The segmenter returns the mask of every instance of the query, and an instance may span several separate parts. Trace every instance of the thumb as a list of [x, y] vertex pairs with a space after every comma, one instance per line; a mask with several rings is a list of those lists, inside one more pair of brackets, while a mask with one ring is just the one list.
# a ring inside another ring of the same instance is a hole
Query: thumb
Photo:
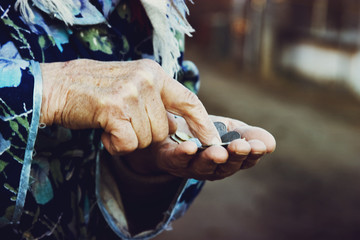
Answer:
[[162, 100], [167, 111], [172, 113], [183, 117], [187, 123], [192, 134], [198, 138], [202, 144], [207, 145], [220, 144], [221, 140], [219, 135], [204, 106], [203, 105], [196, 95], [174, 79], [168, 77], [164, 82], [163, 88], [161, 94]]

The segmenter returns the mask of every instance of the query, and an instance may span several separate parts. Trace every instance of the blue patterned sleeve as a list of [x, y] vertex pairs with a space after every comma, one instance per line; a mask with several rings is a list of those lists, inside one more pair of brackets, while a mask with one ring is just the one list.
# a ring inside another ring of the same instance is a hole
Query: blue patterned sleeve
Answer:
[[29, 181], [30, 168], [39, 121], [42, 93], [42, 83], [40, 67], [38, 62], [22, 60], [12, 42], [8, 42], [0, 46], [0, 185], [0, 194], [1, 198], [0, 205], [0, 226], [19, 221], [20, 214], [23, 208]]
[[181, 217], [185, 213], [204, 185], [204, 181], [192, 179], [185, 179], [165, 174], [161, 174], [149, 176], [136, 173], [129, 168], [126, 163], [120, 159], [111, 159], [113, 158], [104, 151], [97, 156], [96, 186], [97, 204], [110, 228], [123, 240], [150, 239], [161, 233], [163, 231], [171, 228], [171, 223], [175, 220]]

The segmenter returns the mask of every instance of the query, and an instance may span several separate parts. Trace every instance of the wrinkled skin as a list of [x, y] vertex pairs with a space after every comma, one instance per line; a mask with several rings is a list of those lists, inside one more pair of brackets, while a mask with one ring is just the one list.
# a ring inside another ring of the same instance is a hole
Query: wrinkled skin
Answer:
[[[263, 155], [274, 151], [276, 143], [272, 135], [263, 129], [250, 126], [240, 121], [228, 118], [209, 116], [197, 96], [173, 79], [168, 76], [157, 63], [151, 60], [143, 60], [123, 62], [104, 62], [82, 59], [61, 63], [45, 63], [41, 64], [43, 83], [43, 95], [40, 121], [48, 125], [57, 124], [72, 129], [103, 128], [102, 141], [104, 146], [110, 154], [117, 156], [121, 155], [135, 172], [142, 174], [153, 174], [163, 172], [180, 177], [213, 180], [220, 179], [231, 175], [241, 169], [249, 168], [256, 164]], [[222, 141], [212, 121], [222, 121], [227, 125], [228, 131], [238, 131], [243, 138], [232, 141], [227, 148], [217, 145]], [[169, 135], [178, 129], [198, 138], [203, 145], [214, 145], [202, 151], [198, 151], [196, 143], [189, 141], [179, 144], [169, 139]], [[184, 117], [174, 119], [173, 114]]]
[[[224, 117], [210, 116], [214, 122], [220, 121], [226, 124], [228, 131], [236, 131], [240, 133], [243, 138], [232, 141], [227, 148], [217, 145], [212, 146], [199, 152], [195, 143], [190, 141], [179, 144], [168, 138], [162, 142], [156, 143], [145, 149], [136, 151], [124, 157], [133, 170], [141, 174], [169, 173], [178, 177], [193, 178], [201, 180], [215, 180], [222, 179], [231, 175], [242, 169], [246, 169], [252, 167], [259, 161], [261, 157], [275, 150], [276, 144], [274, 137], [268, 132], [262, 128], [250, 126], [240, 121]], [[178, 118], [178, 129], [189, 134], [191, 134], [185, 121]]]
[[102, 141], [106, 149], [113, 155], [129, 153], [139, 148], [146, 148], [150, 143], [163, 141], [176, 127], [168, 117], [167, 111], [182, 116], [186, 119], [193, 134], [199, 138], [202, 142], [207, 144], [220, 143], [220, 138], [204, 107], [195, 94], [187, 89], [175, 80], [169, 77], [155, 61], [149, 60], [143, 60], [123, 62], [104, 62], [82, 59], [61, 63], [45, 63], [41, 64], [43, 83], [43, 97], [40, 121], [46, 125], [57, 124], [72, 129], [95, 128], [101, 128], [105, 131], [102, 135]]

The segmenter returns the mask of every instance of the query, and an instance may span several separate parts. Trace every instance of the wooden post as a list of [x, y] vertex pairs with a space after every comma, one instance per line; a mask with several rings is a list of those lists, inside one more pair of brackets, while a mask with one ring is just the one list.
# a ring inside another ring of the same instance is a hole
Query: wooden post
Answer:
[[327, 25], [327, 20], [328, 4], [328, 0], [317, 0], [313, 2], [313, 7], [311, 23], [311, 27], [310, 31], [314, 34], [316, 35], [320, 35], [320, 36], [326, 33]]
[[262, 32], [261, 39], [260, 58], [260, 62], [261, 74], [264, 79], [270, 78], [273, 74], [273, 64], [272, 66], [273, 59], [274, 37], [274, 29], [272, 16], [276, 13], [272, 12], [275, 10], [269, 0], [265, 2], [263, 13], [263, 17]]

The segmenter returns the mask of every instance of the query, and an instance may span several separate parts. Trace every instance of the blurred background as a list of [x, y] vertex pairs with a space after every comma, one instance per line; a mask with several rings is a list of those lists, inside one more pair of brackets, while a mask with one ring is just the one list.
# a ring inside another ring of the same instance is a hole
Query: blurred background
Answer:
[[184, 58], [194, 61], [200, 70], [201, 84], [199, 96], [210, 113], [232, 117], [269, 130], [277, 140], [277, 150], [272, 154], [265, 157], [254, 168], [242, 171], [224, 180], [208, 182], [185, 216], [173, 224], [174, 229], [159, 236], [156, 240], [181, 240], [185, 239], [208, 240], [230, 240], [234, 239], [251, 240], [313, 239], [340, 240], [360, 239], [360, 104], [360, 1], [352, 0], [196, 0], [194, 5], [189, 4], [190, 12], [189, 20], [197, 32], [186, 41], [187, 51]]

